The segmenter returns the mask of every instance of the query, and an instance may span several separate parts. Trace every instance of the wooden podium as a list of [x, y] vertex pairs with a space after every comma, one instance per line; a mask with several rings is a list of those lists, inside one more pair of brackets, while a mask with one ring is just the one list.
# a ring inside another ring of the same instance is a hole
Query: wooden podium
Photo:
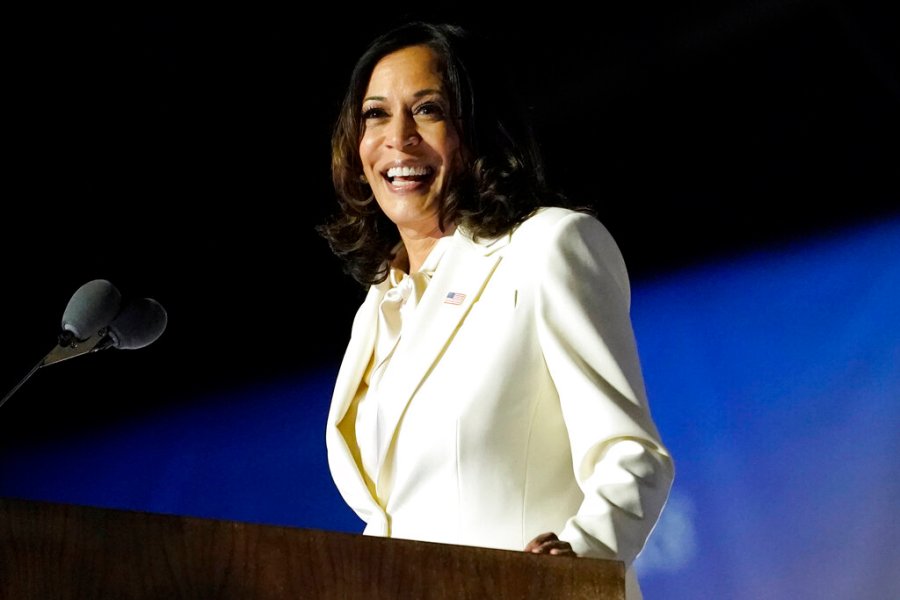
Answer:
[[624, 565], [617, 561], [535, 555], [520, 552], [382, 538], [325, 531], [11, 499], [0, 499], [0, 600], [137, 599], [292, 599], [531, 599], [558, 598], [624, 600]]

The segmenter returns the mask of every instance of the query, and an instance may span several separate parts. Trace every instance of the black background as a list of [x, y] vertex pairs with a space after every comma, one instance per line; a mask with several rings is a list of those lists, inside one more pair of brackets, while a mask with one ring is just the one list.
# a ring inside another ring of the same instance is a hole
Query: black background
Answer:
[[54, 345], [63, 308], [83, 282], [105, 277], [127, 296], [152, 296], [166, 307], [170, 324], [161, 339], [145, 349], [89, 355], [40, 371], [1, 409], [0, 434], [6, 444], [57, 437], [271, 377], [336, 367], [363, 291], [349, 279], [312, 228], [334, 210], [330, 179], [330, 130], [355, 59], [374, 35], [410, 17], [463, 23], [507, 47], [507, 65], [531, 109], [553, 184], [573, 198], [593, 205], [622, 248], [634, 281], [651, 278], [699, 263], [827, 234], [853, 224], [900, 215], [897, 22], [874, 2], [742, 1], [571, 9], [555, 4], [532, 14], [461, 9], [403, 13], [392, 6], [320, 6], [314, 13], [252, 11], [138, 14], [22, 14], [11, 20], [5, 89], [6, 169], [2, 234], [4, 353], [1, 382], [4, 394]]

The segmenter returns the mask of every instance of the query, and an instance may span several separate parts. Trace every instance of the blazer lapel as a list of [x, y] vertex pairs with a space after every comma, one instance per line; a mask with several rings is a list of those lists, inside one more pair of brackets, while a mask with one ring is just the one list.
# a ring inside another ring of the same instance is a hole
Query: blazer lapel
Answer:
[[381, 397], [391, 399], [383, 408], [382, 416], [386, 432], [390, 432], [391, 442], [382, 445], [378, 456], [379, 474], [375, 481], [379, 484], [379, 496], [386, 497], [382, 494], [380, 477], [385, 465], [385, 459], [393, 444], [399, 422], [408, 404], [428, 372], [480, 294], [501, 259], [495, 251], [506, 245], [508, 235], [485, 244], [474, 242], [458, 230], [454, 244], [448, 249], [415, 312], [408, 329], [404, 326], [404, 333], [395, 349], [390, 368], [380, 385], [385, 394]]
[[336, 381], [333, 396], [331, 422], [336, 425], [343, 419], [358, 389], [372, 356], [378, 320], [378, 312], [381, 300], [391, 285], [386, 281], [371, 287], [354, 321], [351, 339], [342, 362]]
[[345, 427], [356, 425], [342, 423], [348, 413], [371, 358], [377, 323], [377, 313], [381, 299], [388, 288], [388, 282], [371, 287], [353, 322], [351, 337], [336, 379], [328, 420], [326, 439], [328, 447], [328, 459], [335, 483], [349, 505], [368, 523], [381, 522], [384, 516], [355, 456], [359, 452], [353, 450], [345, 434]]

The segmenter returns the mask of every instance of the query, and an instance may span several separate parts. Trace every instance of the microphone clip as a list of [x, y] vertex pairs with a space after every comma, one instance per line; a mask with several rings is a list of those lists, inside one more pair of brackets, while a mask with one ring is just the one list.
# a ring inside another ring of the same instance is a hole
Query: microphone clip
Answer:
[[93, 351], [103, 339], [107, 337], [108, 331], [108, 327], [103, 327], [93, 335], [83, 340], [78, 339], [71, 331], [67, 330], [62, 331], [58, 337], [58, 345], [48, 353], [40, 363], [41, 367], [63, 361]]

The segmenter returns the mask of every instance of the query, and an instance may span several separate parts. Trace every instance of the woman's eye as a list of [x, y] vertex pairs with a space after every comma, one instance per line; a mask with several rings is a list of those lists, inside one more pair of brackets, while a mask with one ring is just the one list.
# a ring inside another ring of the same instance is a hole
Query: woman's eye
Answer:
[[444, 115], [444, 111], [441, 105], [437, 103], [433, 102], [428, 102], [419, 106], [416, 110], [416, 114], [427, 115], [431, 116], [440, 117]]
[[370, 108], [363, 111], [362, 116], [363, 120], [376, 119], [385, 117], [386, 113], [383, 109], [379, 108]]

